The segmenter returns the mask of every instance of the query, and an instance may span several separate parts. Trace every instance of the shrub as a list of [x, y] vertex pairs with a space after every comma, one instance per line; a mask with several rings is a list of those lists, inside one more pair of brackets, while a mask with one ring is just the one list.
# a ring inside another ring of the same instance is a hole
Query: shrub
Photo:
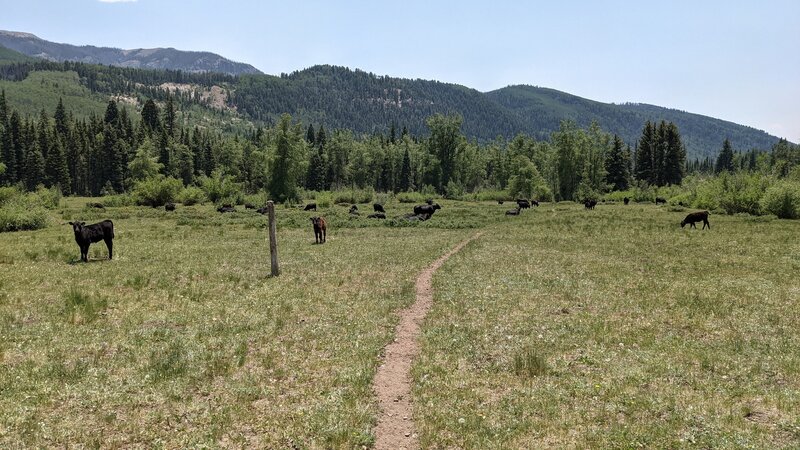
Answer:
[[35, 196], [35, 200], [44, 207], [48, 209], [54, 209], [58, 207], [62, 197], [62, 193], [59, 187], [46, 188], [42, 185], [38, 185], [35, 193], [28, 194]]
[[767, 189], [760, 201], [760, 205], [763, 211], [784, 219], [800, 219], [800, 183], [790, 181], [782, 180], [777, 182]]
[[464, 194], [464, 189], [462, 185], [452, 180], [450, 180], [445, 188], [445, 193], [444, 197], [447, 199], [460, 199]]
[[330, 192], [326, 191], [322, 192], [316, 194], [315, 199], [315, 203], [316, 201], [318, 207], [323, 208], [327, 208], [333, 206], [333, 196]]
[[333, 202], [337, 204], [342, 203], [356, 204], [359, 203], [371, 203], [374, 197], [375, 193], [373, 188], [367, 188], [363, 189], [346, 189], [333, 192]]
[[242, 195], [241, 186], [233, 181], [231, 177], [224, 175], [220, 170], [215, 170], [210, 177], [200, 177], [200, 184], [208, 200], [216, 204], [223, 203], [234, 203], [238, 204]]
[[102, 197], [98, 201], [107, 207], [117, 207], [132, 206], [136, 204], [136, 199], [132, 195], [126, 194], [119, 194]]
[[48, 226], [50, 222], [49, 213], [40, 205], [36, 204], [32, 204], [24, 197], [20, 197], [16, 200], [9, 201], [0, 208], [0, 232], [30, 230], [42, 229]]
[[178, 197], [178, 199], [183, 205], [188, 206], [205, 203], [206, 199], [206, 196], [203, 190], [195, 186], [190, 186], [183, 189], [183, 190]]
[[8, 202], [15, 198], [20, 196], [21, 194], [20, 190], [16, 187], [0, 187], [0, 207], [4, 205]]
[[183, 181], [170, 177], [166, 177], [160, 176], [155, 178], [151, 178], [138, 182], [135, 186], [133, 194], [137, 204], [142, 205], [147, 205], [155, 207], [162, 206], [169, 202], [173, 202], [177, 199], [183, 188]]
[[719, 206], [727, 212], [727, 214], [744, 213], [755, 215], [760, 214], [760, 200], [764, 193], [771, 183], [769, 178], [760, 174], [751, 174], [739, 172], [734, 174], [722, 173], [716, 181], [719, 185], [720, 194], [719, 199]]

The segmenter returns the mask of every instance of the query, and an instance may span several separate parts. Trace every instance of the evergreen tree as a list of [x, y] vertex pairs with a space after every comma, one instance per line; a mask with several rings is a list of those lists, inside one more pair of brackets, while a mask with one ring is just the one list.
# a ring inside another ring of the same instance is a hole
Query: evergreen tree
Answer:
[[48, 178], [51, 186], [58, 186], [61, 190], [63, 194], [67, 195], [71, 194], [72, 185], [64, 147], [60, 138], [56, 138], [53, 142], [46, 161], [46, 169], [48, 174]]
[[389, 138], [389, 142], [392, 144], [396, 144], [396, 133], [395, 124], [396, 123], [392, 122], [390, 127]]
[[54, 114], [56, 136], [60, 137], [63, 139], [67, 138], [69, 131], [68, 120], [66, 112], [64, 107], [62, 98], [60, 98]]
[[[46, 160], [50, 145], [50, 132], [49, 119], [44, 109], [41, 109], [39, 120], [36, 126], [36, 141], [40, 152], [44, 160]], [[44, 182], [47, 180], [40, 180], [40, 182]]]
[[173, 97], [174, 96], [170, 95], [167, 100], [164, 111], [164, 117], [163, 119], [164, 129], [167, 135], [171, 138], [175, 136], [176, 122], [176, 113], [175, 106], [173, 101]]
[[455, 163], [459, 152], [462, 148], [464, 143], [464, 138], [460, 130], [463, 120], [461, 116], [445, 116], [440, 114], [436, 114], [428, 119], [426, 122], [430, 131], [430, 135], [428, 141], [428, 152], [437, 159], [439, 169], [437, 176], [434, 176], [434, 184], [438, 192], [444, 193], [444, 189], [455, 175]]
[[9, 116], [5, 96], [5, 92], [3, 89], [0, 93], [0, 161], [5, 166], [5, 170], [0, 175], [0, 184], [5, 185], [9, 185], [16, 182], [16, 156], [13, 142]]
[[685, 174], [686, 156], [686, 151], [681, 138], [678, 128], [673, 122], [667, 124], [664, 135], [666, 152], [665, 152], [661, 178], [663, 185], [680, 185]]
[[148, 99], [144, 104], [141, 113], [142, 123], [149, 134], [160, 131], [161, 127], [158, 108], [152, 99]]
[[313, 124], [309, 124], [306, 135], [306, 140], [309, 145], [313, 146], [315, 143], [315, 133], [314, 129]]
[[110, 100], [107, 105], [104, 117], [104, 123], [109, 124], [115, 126], [119, 126], [119, 113], [118, 109], [117, 104], [114, 100]]
[[320, 124], [314, 143], [321, 152], [323, 150], [327, 142], [326, 131], [325, 133], [324, 127]]
[[37, 185], [43, 182], [45, 176], [44, 169], [44, 159], [38, 145], [34, 145], [29, 148], [26, 158], [25, 169], [25, 176], [24, 180], [26, 189], [34, 191]]
[[158, 162], [157, 149], [150, 139], [145, 139], [138, 148], [134, 158], [128, 163], [128, 170], [131, 178], [134, 182], [143, 180], [154, 177], [158, 175], [163, 166]]
[[306, 179], [306, 189], [310, 190], [319, 191], [325, 190], [325, 185], [326, 171], [323, 153], [318, 148], [311, 148], [310, 150], [311, 154]]
[[719, 173], [723, 171], [734, 172], [733, 153], [732, 146], [729, 140], [726, 138], [723, 143], [723, 146], [717, 158], [715, 167], [715, 171]]
[[290, 115], [284, 113], [276, 127], [275, 160], [273, 166], [272, 176], [269, 186], [269, 191], [273, 198], [281, 202], [294, 199], [296, 195], [297, 181], [300, 176], [302, 168], [303, 143], [302, 132], [299, 126], [292, 126]]
[[411, 166], [410, 155], [407, 147], [404, 152], [399, 181], [398, 189], [402, 192], [407, 192], [413, 189], [413, 179], [412, 175]]
[[618, 135], [614, 135], [611, 151], [607, 154], [605, 167], [607, 172], [606, 179], [606, 183], [610, 185], [611, 189], [619, 191], [628, 189], [630, 178], [629, 168], [630, 164], [629, 157], [623, 147], [623, 141]]
[[656, 133], [654, 125], [649, 121], [647, 121], [643, 130], [642, 135], [637, 146], [635, 170], [637, 180], [644, 181], [653, 184], [654, 177], [653, 154], [653, 148], [656, 144]]

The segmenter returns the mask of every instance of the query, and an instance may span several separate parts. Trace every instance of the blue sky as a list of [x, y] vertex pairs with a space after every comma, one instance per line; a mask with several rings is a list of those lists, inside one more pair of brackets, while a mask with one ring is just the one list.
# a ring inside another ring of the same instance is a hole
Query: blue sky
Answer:
[[335, 64], [393, 76], [430, 79], [456, 83], [487, 91], [513, 84], [528, 84], [549, 87], [603, 102], [643, 102], [689, 111], [748, 125], [800, 143], [800, 1], [681, 1], [659, 2], [616, 1], [429, 1], [408, 0], [392, 3], [376, 1], [269, 1], [247, 0], [214, 1], [140, 0], [124, 2], [89, 0], [0, 0], [0, 29], [31, 32], [44, 39], [59, 42], [128, 48], [172, 47], [184, 50], [206, 50], [252, 65], [269, 74], [294, 71], [317, 64]]

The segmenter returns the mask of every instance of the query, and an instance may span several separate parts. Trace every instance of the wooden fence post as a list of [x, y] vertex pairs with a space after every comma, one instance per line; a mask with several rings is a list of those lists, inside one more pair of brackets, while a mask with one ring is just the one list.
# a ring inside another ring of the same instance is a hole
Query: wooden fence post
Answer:
[[276, 229], [276, 225], [274, 203], [273, 201], [267, 201], [269, 239], [271, 262], [271, 276], [278, 276], [280, 273], [277, 250]]

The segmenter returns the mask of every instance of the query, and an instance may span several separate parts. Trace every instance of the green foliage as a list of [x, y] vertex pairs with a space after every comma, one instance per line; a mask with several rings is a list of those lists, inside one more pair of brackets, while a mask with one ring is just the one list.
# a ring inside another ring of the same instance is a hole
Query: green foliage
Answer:
[[63, 196], [59, 186], [54, 186], [46, 189], [43, 185], [39, 185], [34, 193], [28, 194], [30, 198], [43, 207], [49, 209], [54, 209], [58, 207]]
[[314, 197], [315, 201], [318, 207], [322, 208], [326, 208], [331, 207], [334, 203], [333, 198], [333, 194], [328, 191], [318, 192]]
[[420, 203], [424, 203], [427, 198], [430, 198], [426, 194], [419, 192], [410, 191], [412, 192], [401, 192], [396, 195], [396, 199], [401, 203], [414, 203], [418, 204]]
[[357, 204], [370, 203], [374, 200], [375, 193], [374, 189], [370, 188], [362, 189], [354, 189], [346, 189], [334, 191], [332, 192], [333, 198], [333, 203], [338, 204]]
[[68, 323], [73, 324], [90, 323], [96, 320], [99, 316], [108, 306], [108, 301], [105, 297], [93, 296], [85, 293], [79, 289], [73, 286], [63, 294], [64, 302], [64, 306], [63, 311]]
[[772, 214], [783, 219], [800, 219], [800, 182], [790, 181], [778, 181], [767, 189], [760, 201], [760, 206], [765, 213]]
[[41, 198], [38, 193], [31, 193], [25, 194], [21, 192], [16, 188], [10, 187], [0, 188], [0, 232], [30, 230], [34, 230], [47, 227], [50, 223], [50, 217], [45, 207], [50, 200], [51, 195], [42, 191]]
[[98, 199], [98, 202], [103, 204], [106, 207], [119, 207], [132, 206], [136, 204], [136, 200], [133, 195], [127, 194], [116, 194], [102, 197]]
[[128, 169], [132, 180], [136, 182], [155, 177], [163, 168], [163, 164], [159, 163], [156, 148], [152, 141], [147, 137], [138, 148], [135, 156], [128, 164]]
[[183, 189], [183, 184], [180, 180], [170, 177], [157, 176], [139, 182], [134, 186], [133, 195], [138, 205], [145, 205], [155, 207], [162, 206], [169, 202], [175, 202]]
[[178, 201], [184, 205], [189, 206], [197, 204], [203, 204], [206, 200], [206, 196], [205, 192], [201, 189], [195, 186], [188, 186], [182, 190], [178, 197]]
[[528, 378], [546, 375], [548, 371], [548, 366], [546, 360], [534, 349], [530, 347], [526, 347], [519, 350], [514, 354], [512, 364], [512, 372], [518, 376]]
[[201, 187], [208, 199], [215, 204], [224, 203], [238, 203], [236, 200], [242, 193], [240, 185], [233, 181], [233, 177], [225, 175], [221, 170], [215, 170], [210, 177], [201, 177], [199, 180]]

